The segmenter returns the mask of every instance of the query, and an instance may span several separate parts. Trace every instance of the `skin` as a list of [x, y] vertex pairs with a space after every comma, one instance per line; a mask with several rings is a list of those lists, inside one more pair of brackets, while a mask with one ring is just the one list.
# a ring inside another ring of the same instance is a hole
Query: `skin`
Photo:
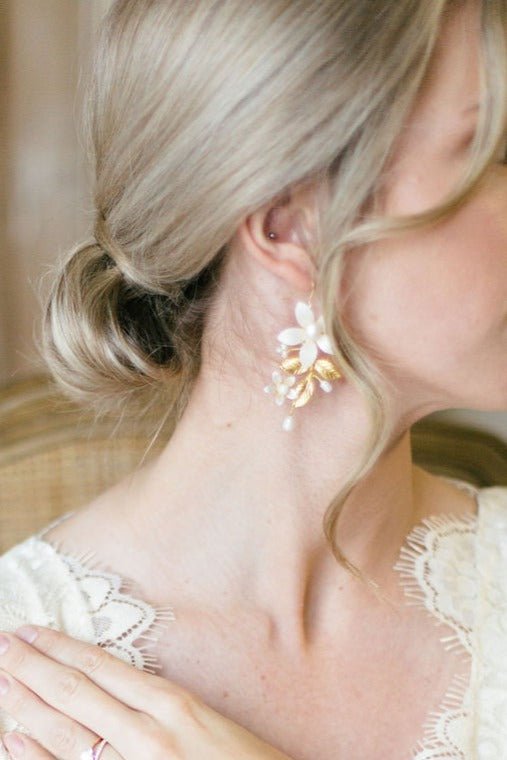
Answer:
[[[302, 230], [315, 230], [313, 189], [295, 191], [282, 208], [262, 207], [238, 226], [219, 298], [204, 335], [202, 370], [181, 423], [160, 455], [48, 534], [48, 540], [62, 540], [69, 553], [78, 553], [92, 545], [120, 575], [130, 576], [135, 555], [135, 577], [146, 598], [159, 602], [181, 598], [189, 609], [198, 610], [203, 633], [209, 620], [219, 621], [223, 630], [236, 629], [239, 648], [254, 640], [266, 661], [283, 663], [309, 686], [327, 668], [325, 655], [332, 648], [345, 654], [350, 681], [366, 675], [365, 648], [373, 648], [369, 682], [379, 692], [397, 676], [375, 656], [389, 645], [394, 662], [411, 652], [414, 674], [427, 673], [404, 723], [400, 717], [393, 746], [357, 745], [357, 728], [364, 719], [365, 703], [354, 713], [354, 691], [339, 723], [351, 735], [346, 757], [393, 757], [420, 736], [422, 720], [446, 690], [452, 669], [430, 622], [401, 606], [402, 594], [393, 566], [408, 531], [428, 515], [474, 513], [476, 505], [470, 496], [413, 465], [410, 447], [410, 425], [435, 410], [460, 407], [482, 410], [507, 409], [507, 167], [493, 163], [478, 192], [452, 218], [427, 231], [413, 233], [402, 240], [385, 240], [349, 257], [343, 282], [344, 316], [359, 338], [374, 351], [392, 384], [396, 434], [371, 473], [355, 487], [344, 505], [338, 539], [347, 556], [380, 584], [399, 609], [385, 608], [331, 556], [322, 528], [322, 514], [366, 443], [368, 421], [362, 398], [346, 383], [335, 383], [331, 394], [319, 393], [295, 414], [296, 428], [291, 434], [280, 430], [284, 414], [262, 390], [276, 364], [276, 334], [294, 324], [294, 303], [308, 298], [316, 274]], [[459, 177], [473, 133], [477, 112], [460, 113], [479, 101], [477, 5], [468, 2], [446, 21], [425, 84], [400, 138], [390, 164], [383, 201], [387, 212], [401, 214], [419, 211], [440, 201]], [[237, 622], [246, 617], [249, 639]], [[406, 708], [406, 693], [398, 695], [401, 710]], [[363, 630], [376, 631], [374, 643]]]
[[211, 760], [291, 760], [240, 726], [220, 715], [181, 688], [157, 676], [144, 673], [95, 645], [90, 645], [74, 639], [61, 632], [39, 626], [21, 626], [14, 635], [0, 636], [0, 662], [4, 668], [8, 690], [2, 690], [2, 707], [33, 732], [40, 742], [15, 732], [4, 734], [2, 740], [12, 756], [35, 760], [72, 760], [97, 742], [97, 737], [106, 738], [108, 743], [101, 753], [102, 760], [135, 760], [141, 753], [152, 760], [176, 760], [193, 757]]
[[[336, 383], [331, 394], [322, 393], [297, 413], [297, 429], [288, 435], [280, 429], [283, 412], [261, 391], [275, 365], [276, 334], [294, 323], [294, 302], [308, 298], [314, 273], [311, 259], [299, 233], [302, 216], [312, 228], [312, 195], [305, 190], [282, 209], [263, 208], [246, 219], [238, 229], [219, 301], [205, 334], [203, 369], [181, 424], [156, 462], [141, 473], [128, 507], [139, 542], [149, 550], [151, 569], [164, 567], [164, 558], [174, 551], [198, 598], [229, 599], [233, 609], [244, 595], [274, 623], [286, 647], [305, 652], [342, 628], [344, 606], [363, 608], [364, 591], [331, 556], [321, 526], [323, 512], [366, 442], [368, 424], [363, 399], [346, 383]], [[414, 468], [409, 447], [409, 428], [415, 421], [435, 410], [462, 407], [484, 410], [507, 409], [507, 167], [494, 163], [482, 188], [455, 216], [429, 231], [414, 233], [404, 241], [384, 241], [350, 257], [345, 275], [346, 319], [379, 356], [394, 388], [395, 439], [372, 472], [350, 493], [340, 520], [340, 542], [348, 557], [391, 591], [391, 565], [408, 530], [425, 515], [439, 510], [435, 495], [449, 505], [452, 491]], [[461, 117], [461, 111], [479, 99], [477, 9], [471, 3], [447, 22], [422, 92], [392, 159], [385, 198], [386, 211], [400, 214], [421, 210], [441, 200], [457, 179], [465, 162], [474, 127], [474, 112]], [[456, 497], [459, 510], [469, 499]], [[267, 236], [269, 229], [278, 235], [275, 241]], [[161, 591], [166, 586], [162, 570]]]

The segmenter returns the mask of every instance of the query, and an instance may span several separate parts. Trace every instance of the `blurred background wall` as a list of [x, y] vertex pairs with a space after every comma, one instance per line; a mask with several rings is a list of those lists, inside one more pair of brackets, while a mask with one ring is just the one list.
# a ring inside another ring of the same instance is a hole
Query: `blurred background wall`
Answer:
[[[91, 225], [92, 207], [88, 192], [87, 168], [77, 130], [80, 84], [85, 74], [94, 33], [102, 15], [112, 0], [0, 0], [0, 175], [0, 383], [11, 382], [39, 371], [34, 348], [41, 317], [39, 304], [50, 280], [51, 266], [59, 254], [88, 233]], [[459, 421], [493, 432], [507, 442], [507, 411], [482, 413], [463, 410], [450, 410], [431, 417]]]
[[80, 81], [87, 67], [92, 36], [100, 17], [109, 4], [106, 0], [0, 0], [0, 81], [1, 93], [0, 132], [0, 343], [0, 381], [11, 380], [34, 372], [34, 346], [40, 321], [40, 297], [46, 290], [51, 266], [58, 255], [89, 231], [91, 206], [88, 196], [87, 169], [76, 126]]

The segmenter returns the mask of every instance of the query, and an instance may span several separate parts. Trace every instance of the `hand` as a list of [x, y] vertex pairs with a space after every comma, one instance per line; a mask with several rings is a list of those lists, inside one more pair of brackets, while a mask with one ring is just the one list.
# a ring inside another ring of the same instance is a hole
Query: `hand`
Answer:
[[[10, 645], [0, 656], [0, 675], [8, 681], [9, 689], [0, 696], [0, 707], [32, 734], [5, 734], [6, 744], [9, 736], [20, 737], [25, 751], [16, 754], [9, 746], [10, 755], [28, 760], [76, 760], [101, 737], [108, 740], [99, 760], [137, 760], [141, 757], [157, 760], [287, 760], [288, 756], [273, 748], [233, 721], [223, 716], [181, 687], [157, 675], [147, 673], [118, 659], [99, 646], [79, 641], [59, 631], [41, 626], [23, 626], [15, 634], [0, 632]], [[31, 630], [38, 635], [31, 644], [20, 638], [24, 630]]]

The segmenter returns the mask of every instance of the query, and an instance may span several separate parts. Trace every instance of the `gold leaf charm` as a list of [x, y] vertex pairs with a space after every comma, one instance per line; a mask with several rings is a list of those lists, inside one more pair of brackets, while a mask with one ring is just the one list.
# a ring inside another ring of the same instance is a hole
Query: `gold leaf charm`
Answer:
[[306, 380], [301, 382], [293, 387], [293, 397], [295, 398], [299, 397], [304, 390], [306, 385]]
[[294, 407], [301, 407], [305, 405], [309, 401], [312, 396], [314, 392], [315, 386], [313, 379], [310, 376], [309, 380], [302, 384], [303, 390], [301, 394], [293, 404]]
[[321, 358], [316, 361], [314, 367], [315, 371], [322, 377], [327, 380], [332, 380], [340, 378], [341, 374], [336, 367], [330, 360]]
[[298, 374], [301, 369], [301, 363], [298, 357], [293, 357], [286, 359], [282, 362], [281, 367], [286, 372], [293, 374]]

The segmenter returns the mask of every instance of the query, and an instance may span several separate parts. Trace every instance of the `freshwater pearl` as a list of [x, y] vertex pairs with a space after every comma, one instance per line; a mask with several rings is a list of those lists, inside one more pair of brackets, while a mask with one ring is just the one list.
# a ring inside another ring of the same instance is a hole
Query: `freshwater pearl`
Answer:
[[283, 424], [282, 426], [284, 431], [288, 431], [289, 432], [293, 430], [294, 428], [294, 420], [293, 416], [288, 416], [283, 420]]

